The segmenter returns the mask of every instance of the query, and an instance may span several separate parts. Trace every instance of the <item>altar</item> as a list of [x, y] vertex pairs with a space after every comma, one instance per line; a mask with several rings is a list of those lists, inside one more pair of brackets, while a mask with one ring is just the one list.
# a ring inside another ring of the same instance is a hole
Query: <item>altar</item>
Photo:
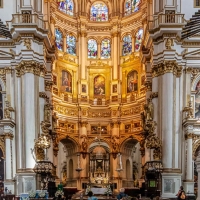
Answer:
[[99, 195], [104, 195], [107, 190], [107, 188], [96, 188], [92, 187], [91, 190], [95, 196], [96, 195], [98, 194]]

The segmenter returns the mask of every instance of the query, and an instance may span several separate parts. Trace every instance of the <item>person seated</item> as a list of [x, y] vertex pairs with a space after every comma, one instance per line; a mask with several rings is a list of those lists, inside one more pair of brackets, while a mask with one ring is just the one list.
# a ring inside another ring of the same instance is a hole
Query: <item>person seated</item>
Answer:
[[126, 194], [125, 193], [125, 189], [124, 188], [120, 188], [120, 192], [117, 196], [117, 198], [118, 200], [122, 199], [128, 195]]
[[88, 200], [98, 200], [98, 198], [94, 196], [93, 197], [93, 193], [94, 192], [90, 191], [88, 193]]

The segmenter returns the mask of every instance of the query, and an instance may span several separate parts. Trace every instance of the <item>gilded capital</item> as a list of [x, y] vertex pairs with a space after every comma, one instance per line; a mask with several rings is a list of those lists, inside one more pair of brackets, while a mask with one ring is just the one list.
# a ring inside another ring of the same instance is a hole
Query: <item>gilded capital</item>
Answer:
[[156, 98], [158, 98], [158, 92], [152, 92], [152, 94], [150, 96], [151, 99]]
[[81, 127], [86, 127], [88, 123], [87, 121], [84, 121], [80, 122]]
[[3, 134], [5, 139], [10, 139], [11, 141], [14, 137], [12, 133], [5, 133]]
[[193, 139], [195, 135], [194, 133], [186, 133], [185, 136], [186, 141], [188, 139]]
[[8, 74], [10, 74], [12, 72], [12, 68], [10, 67], [6, 67], [5, 69], [5, 73]]

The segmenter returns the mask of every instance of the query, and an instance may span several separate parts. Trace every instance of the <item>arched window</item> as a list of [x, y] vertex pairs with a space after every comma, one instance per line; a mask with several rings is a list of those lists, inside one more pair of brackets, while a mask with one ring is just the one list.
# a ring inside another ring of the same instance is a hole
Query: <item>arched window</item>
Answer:
[[139, 10], [139, 5], [141, 1], [139, 0], [126, 0], [125, 3], [125, 15], [129, 15]]
[[111, 47], [110, 40], [108, 39], [104, 39], [101, 43], [101, 58], [104, 59], [109, 59], [111, 56]]
[[138, 89], [138, 72], [136, 71], [132, 71], [128, 73], [127, 78], [127, 93], [136, 92]]
[[63, 36], [60, 30], [59, 29], [55, 29], [55, 40], [56, 46], [58, 50], [63, 51]]
[[89, 39], [88, 42], [88, 58], [95, 59], [96, 59], [98, 55], [97, 54], [97, 44], [96, 40], [92, 39]]
[[67, 53], [72, 55], [76, 55], [76, 38], [72, 35], [67, 35], [66, 44], [66, 49]]
[[124, 36], [123, 41], [122, 52], [123, 57], [124, 56], [128, 55], [132, 53], [132, 39], [131, 35], [127, 35], [125, 36]]
[[63, 0], [59, 2], [58, 3], [58, 9], [63, 12], [71, 16], [73, 16], [74, 10], [74, 5], [73, 0]]
[[141, 29], [137, 32], [136, 36], [135, 45], [135, 50], [137, 53], [140, 49], [141, 44], [143, 35], [143, 29]]
[[107, 6], [103, 3], [96, 3], [91, 6], [90, 15], [90, 20], [93, 21], [108, 21], [108, 10]]

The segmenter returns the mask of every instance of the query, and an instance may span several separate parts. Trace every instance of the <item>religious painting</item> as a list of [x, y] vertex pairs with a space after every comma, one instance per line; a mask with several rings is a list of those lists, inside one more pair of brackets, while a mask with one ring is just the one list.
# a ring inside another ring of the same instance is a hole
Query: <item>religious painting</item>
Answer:
[[93, 134], [97, 134], [98, 132], [98, 126], [91, 126], [91, 133]]
[[62, 75], [61, 79], [62, 77], [61, 84], [61, 91], [63, 92], [67, 92], [72, 93], [72, 78], [71, 74], [67, 71], [62, 70], [64, 71], [62, 71]]
[[131, 124], [126, 124], [125, 127], [125, 132], [127, 133], [131, 131]]
[[144, 86], [145, 85], [145, 81], [146, 77], [144, 76], [142, 76], [141, 79], [141, 85]]
[[63, 0], [59, 2], [58, 3], [58, 9], [63, 12], [71, 16], [73, 16], [74, 5], [73, 0]]
[[111, 56], [111, 47], [110, 40], [108, 39], [104, 39], [101, 43], [101, 59], [109, 59]]
[[57, 85], [57, 76], [53, 75], [53, 85]]
[[195, 102], [195, 118], [199, 119], [200, 117], [200, 80], [199, 80], [196, 86], [195, 91], [196, 89]]
[[124, 56], [128, 55], [132, 53], [132, 39], [131, 35], [128, 35], [124, 36], [123, 40], [122, 51], [122, 55]]
[[138, 11], [139, 9], [139, 7], [141, 0], [126, 0], [125, 5], [125, 15], [129, 15], [133, 13]]
[[86, 87], [86, 85], [84, 84], [82, 84], [82, 93], [86, 93], [87, 92]]
[[67, 53], [72, 55], [76, 55], [76, 38], [72, 35], [67, 35], [66, 42], [66, 49]]
[[96, 40], [92, 39], [91, 39], [89, 40], [88, 41], [88, 58], [92, 59], [96, 59], [97, 57], [97, 44]]
[[55, 29], [55, 40], [56, 46], [58, 50], [63, 51], [63, 36], [60, 30], [59, 29]]
[[112, 88], [112, 92], [115, 93], [117, 93], [117, 84], [114, 84]]
[[95, 77], [94, 80], [94, 95], [105, 95], [105, 78], [103, 76], [99, 75]]
[[90, 20], [93, 21], [100, 21], [100, 22], [104, 21], [108, 21], [108, 10], [107, 6], [103, 3], [96, 3], [91, 6], [90, 15]]
[[136, 92], [138, 89], [138, 75], [137, 71], [132, 71], [128, 73], [127, 78], [127, 93]]
[[141, 29], [137, 32], [136, 36], [135, 45], [135, 50], [137, 53], [140, 49], [142, 41], [143, 33], [143, 29]]

